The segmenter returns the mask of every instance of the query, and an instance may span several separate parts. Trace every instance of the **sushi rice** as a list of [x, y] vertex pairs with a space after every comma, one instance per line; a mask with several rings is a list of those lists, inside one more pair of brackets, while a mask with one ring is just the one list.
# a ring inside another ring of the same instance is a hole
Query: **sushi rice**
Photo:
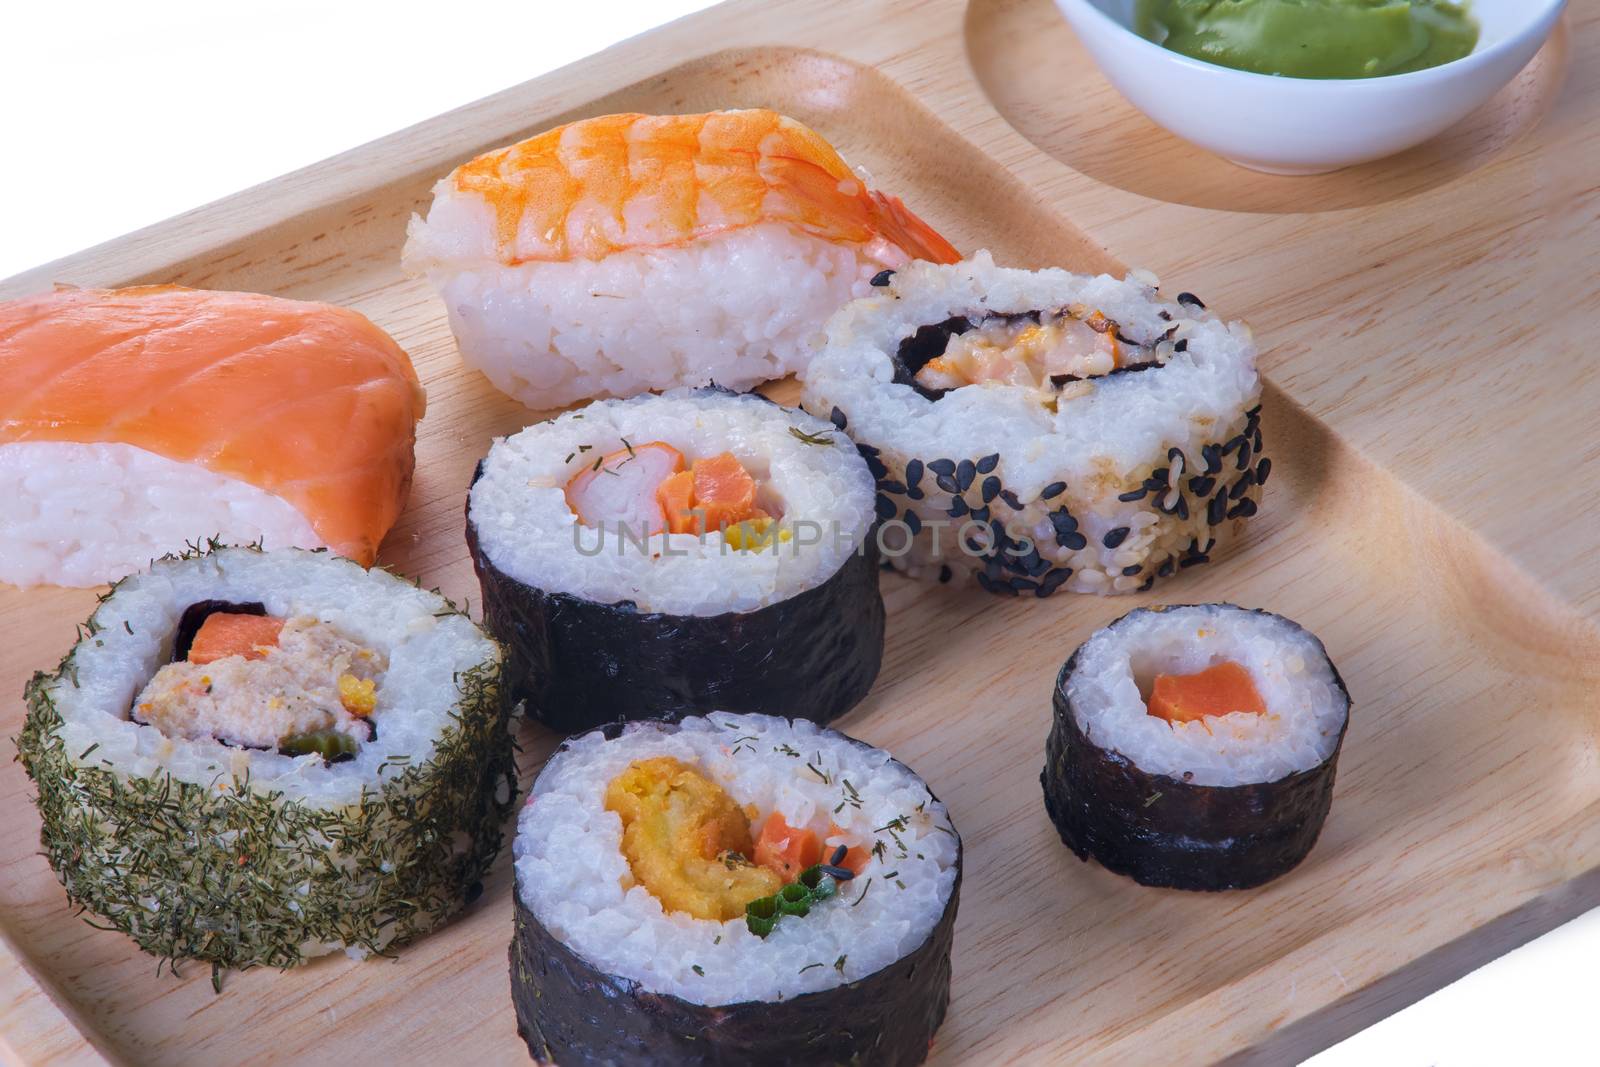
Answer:
[[[1098, 746], [1121, 753], [1146, 773], [1165, 775], [1205, 787], [1273, 781], [1322, 764], [1334, 751], [1344, 730], [1348, 701], [1320, 643], [1305, 630], [1275, 615], [1203, 604], [1136, 612], [1097, 632], [1079, 648], [1064, 685], [1085, 734]], [[1146, 711], [1151, 682], [1157, 674], [1195, 674], [1224, 661], [1237, 663], [1247, 670], [1268, 707], [1266, 715], [1241, 712], [1190, 722], [1169, 722]]]
[[[873, 478], [847, 438], [827, 422], [780, 407], [760, 397], [717, 390], [680, 389], [661, 395], [595, 403], [494, 443], [469, 497], [469, 514], [479, 548], [498, 570], [524, 585], [549, 592], [562, 592], [600, 603], [631, 601], [639, 611], [701, 616], [753, 611], [823, 584], [860, 550], [874, 522]], [[764, 501], [792, 535], [781, 541], [777, 532], [764, 549], [736, 551], [721, 532], [655, 534], [641, 547], [613, 526], [584, 527], [569, 505], [563, 489], [602, 456], [659, 440], [694, 458], [731, 451], [764, 486]]]

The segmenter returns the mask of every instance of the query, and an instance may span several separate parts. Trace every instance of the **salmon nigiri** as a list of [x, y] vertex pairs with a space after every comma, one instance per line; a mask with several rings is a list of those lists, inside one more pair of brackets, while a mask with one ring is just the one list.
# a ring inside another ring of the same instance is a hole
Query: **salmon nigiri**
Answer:
[[390, 337], [359, 313], [338, 307], [254, 294], [146, 286], [119, 290], [63, 290], [0, 304], [0, 497], [0, 582], [90, 585], [110, 581], [201, 538], [328, 548], [368, 565], [404, 503], [412, 477], [415, 427], [426, 401], [409, 358]]
[[427, 218], [413, 218], [404, 257], [408, 271], [431, 279], [444, 301], [462, 356], [503, 390], [533, 408], [550, 408], [586, 398], [713, 382], [736, 390], [804, 369], [812, 336], [839, 305], [867, 293], [874, 278], [915, 259], [955, 263], [960, 253], [895, 197], [872, 189], [821, 136], [800, 123], [767, 109], [671, 116], [613, 115], [573, 122], [471, 160], [437, 183]]

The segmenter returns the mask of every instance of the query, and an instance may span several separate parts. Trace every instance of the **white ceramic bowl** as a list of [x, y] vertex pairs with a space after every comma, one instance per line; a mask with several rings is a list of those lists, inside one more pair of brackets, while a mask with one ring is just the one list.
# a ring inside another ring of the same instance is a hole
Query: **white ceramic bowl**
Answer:
[[1136, 107], [1173, 133], [1244, 166], [1273, 173], [1303, 174], [1320, 173], [1394, 154], [1437, 135], [1486, 102], [1526, 66], [1550, 34], [1566, 0], [1473, 0], [1471, 11], [1482, 26], [1475, 52], [1455, 62], [1411, 73], [1364, 79], [1307, 79], [1270, 76], [1234, 70], [1183, 56], [1142, 38], [1132, 31], [1134, 0], [1055, 0], [1108, 80]]

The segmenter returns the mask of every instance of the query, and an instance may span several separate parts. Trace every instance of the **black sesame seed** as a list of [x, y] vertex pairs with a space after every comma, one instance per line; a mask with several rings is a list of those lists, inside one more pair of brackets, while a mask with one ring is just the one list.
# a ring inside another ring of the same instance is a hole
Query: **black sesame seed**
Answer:
[[968, 506], [963, 498], [959, 496], [954, 496], [948, 510], [948, 514], [952, 517], [961, 517], [967, 514], [969, 510]]
[[970, 516], [974, 521], [983, 522], [989, 522], [991, 517], [990, 509], [986, 506], [970, 510]]
[[1058, 534], [1066, 534], [1075, 531], [1078, 526], [1077, 520], [1073, 518], [1067, 508], [1063, 507], [1049, 513], [1047, 517]]
[[1186, 337], [1175, 342], [1173, 349], [1175, 353], [1181, 353], [1186, 351], [1188, 346], [1188, 341]]
[[1272, 467], [1272, 462], [1270, 458], [1262, 458], [1257, 466], [1255, 473], [1255, 480], [1258, 485], [1264, 486]]
[[1243, 434], [1239, 434], [1231, 439], [1221, 447], [1221, 454], [1226, 455], [1230, 455], [1247, 443], [1247, 437]]
[[1139, 574], [1143, 568], [1141, 564], [1134, 564], [1123, 568], [1121, 572], [1123, 576], [1131, 576]]
[[857, 449], [862, 455], [872, 457], [877, 457], [881, 455], [881, 451], [878, 447], [863, 443], [857, 445]]
[[1152, 574], [1146, 577], [1144, 582], [1139, 585], [1137, 591], [1142, 592], [1148, 591], [1154, 584], [1156, 579], [1156, 575]]
[[925, 498], [925, 492], [916, 486], [912, 486], [908, 488], [906, 495], [908, 499], [915, 501], [919, 501]]
[[1023, 510], [1024, 506], [1015, 493], [1009, 490], [1001, 490], [1000, 497], [1008, 506], [1014, 510], [1019, 511]]
[[960, 490], [953, 478], [946, 474], [942, 473], [937, 473], [935, 480], [936, 484], [941, 491], [953, 495], [959, 494]]
[[869, 284], [874, 287], [884, 287], [889, 285], [891, 279], [896, 272], [892, 269], [884, 269], [875, 274], [870, 281]]
[[1206, 462], [1205, 474], [1213, 475], [1221, 471], [1222, 467], [1221, 457], [1222, 451], [1220, 446], [1216, 444], [1206, 444], [1202, 450], [1202, 455]]
[[1042, 491], [1040, 495], [1041, 499], [1048, 500], [1058, 496], [1065, 491], [1067, 487], [1065, 482], [1061, 481], [1048, 484]]
[[949, 583], [953, 576], [952, 569], [947, 565], [941, 565], [938, 580], [941, 583]]
[[1262, 405], [1258, 404], [1246, 412], [1247, 417], [1258, 417], [1262, 410]]
[[1258, 510], [1256, 503], [1253, 499], [1246, 498], [1237, 502], [1227, 513], [1227, 518], [1248, 517], [1253, 516]]
[[927, 468], [938, 475], [953, 476], [956, 469], [956, 465], [954, 461], [949, 459], [935, 459], [927, 463]]
[[993, 453], [978, 460], [976, 464], [976, 469], [978, 473], [987, 474], [991, 473], [997, 466], [1000, 458], [998, 453]]
[[1001, 487], [1001, 480], [997, 477], [992, 475], [984, 479], [981, 488], [982, 501], [986, 504], [990, 503], [999, 494]]
[[1263, 441], [1259, 428], [1255, 428], [1253, 435], [1253, 447], [1255, 451], [1259, 453], [1262, 449]]
[[1147, 488], [1143, 486], [1136, 489], [1119, 495], [1117, 499], [1122, 502], [1134, 502], [1142, 499], [1151, 491]]
[[1118, 547], [1127, 537], [1131, 531], [1129, 527], [1121, 526], [1108, 531], [1102, 539], [1105, 547], [1111, 549]]
[[1207, 509], [1207, 520], [1209, 525], [1214, 526], [1219, 525], [1225, 518], [1227, 507], [1227, 498], [1225, 492], [1219, 492], [1209, 503]]
[[1236, 469], [1242, 471], [1247, 469], [1250, 465], [1252, 449], [1248, 441], [1240, 448], [1236, 463]]
[[847, 424], [847, 420], [845, 415], [839, 407], [835, 406], [831, 409], [830, 420], [836, 428], [842, 432], [846, 429]]
[[867, 455], [863, 457], [871, 473], [875, 479], [882, 479], [887, 476], [888, 470], [881, 460], [875, 456]]
[[907, 509], [904, 513], [904, 521], [913, 536], [920, 534], [922, 527], [922, 522], [919, 515], [911, 509]]
[[1188, 568], [1192, 566], [1204, 563], [1209, 562], [1209, 556], [1204, 554], [1197, 554], [1181, 560], [1179, 564], [1180, 568]]
[[1168, 557], [1160, 566], [1157, 573], [1161, 577], [1168, 577], [1174, 572], [1175, 566], [1174, 561], [1172, 557]]
[[1198, 475], [1191, 478], [1188, 483], [1190, 491], [1195, 495], [1201, 497], [1209, 495], [1215, 485], [1215, 477]]
[[1082, 550], [1087, 544], [1087, 540], [1081, 533], [1073, 532], [1066, 534], [1058, 534], [1056, 540], [1058, 545], [1072, 551]]
[[1070, 577], [1073, 572], [1071, 567], [1059, 567], [1049, 572], [1041, 581], [1038, 595], [1046, 596], [1053, 592]]
[[957, 466], [955, 476], [957, 484], [963, 493], [973, 484], [976, 471], [975, 464], [970, 460], [963, 459]]
[[916, 487], [922, 478], [925, 464], [919, 459], [913, 458], [906, 464], [905, 480], [908, 487]]
[[1178, 497], [1175, 509], [1172, 511], [1182, 520], [1187, 520], [1190, 516], [1190, 511], [1186, 497], [1180, 493]]
[[894, 503], [881, 493], [876, 496], [875, 508], [878, 518], [886, 520], [893, 517], [898, 510]]
[[1182, 292], [1177, 295], [1177, 300], [1180, 305], [1192, 305], [1200, 309], [1204, 310], [1206, 306], [1199, 298], [1192, 293], [1188, 292]]
[[1254, 474], [1247, 470], [1233, 486], [1228, 494], [1231, 499], [1237, 500], [1243, 497], [1254, 484]]
[[1167, 455], [1169, 463], [1173, 466], [1181, 469], [1186, 459], [1185, 454], [1175, 446], [1169, 448]]
[[1009, 584], [1012, 589], [1020, 593], [1026, 591], [1034, 590], [1038, 588], [1038, 584], [1035, 582], [1026, 578], [1018, 577], [1014, 577], [1009, 580]]
[[882, 492], [897, 495], [904, 495], [906, 492], [906, 486], [902, 482], [895, 480], [883, 480], [878, 482], [878, 489]]

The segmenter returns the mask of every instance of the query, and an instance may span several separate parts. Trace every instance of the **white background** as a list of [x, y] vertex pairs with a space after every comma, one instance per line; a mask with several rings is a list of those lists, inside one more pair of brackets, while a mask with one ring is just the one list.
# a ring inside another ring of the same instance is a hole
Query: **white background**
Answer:
[[[556, 68], [669, 19], [709, 5], [705, 0], [530, 0], [420, 4], [285, 0], [267, 4], [183, 0], [163, 3], [29, 3], [6, 6], [0, 57], [0, 151], [0, 200], [10, 207], [0, 247], [0, 278], [37, 265], [284, 173]], [[1309, 1061], [1316, 1066], [1600, 1063], [1591, 1035], [1600, 987], [1600, 912], [1591, 913]]]

